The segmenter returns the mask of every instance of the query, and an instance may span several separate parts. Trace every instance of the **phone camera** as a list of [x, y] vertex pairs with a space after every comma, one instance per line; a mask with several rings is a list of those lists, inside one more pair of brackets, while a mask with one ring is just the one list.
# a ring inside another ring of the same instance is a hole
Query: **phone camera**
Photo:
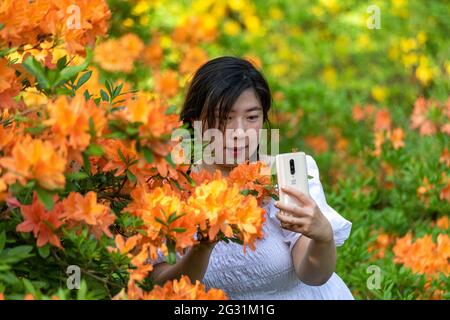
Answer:
[[293, 176], [295, 173], [295, 166], [294, 161], [292, 158], [290, 161], [290, 172]]

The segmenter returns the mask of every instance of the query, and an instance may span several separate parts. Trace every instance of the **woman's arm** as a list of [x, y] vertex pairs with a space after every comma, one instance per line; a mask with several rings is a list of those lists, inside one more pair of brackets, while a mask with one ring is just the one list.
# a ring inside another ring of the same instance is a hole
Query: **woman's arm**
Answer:
[[331, 241], [323, 242], [313, 240], [304, 236], [301, 236], [292, 249], [292, 255], [295, 271], [301, 281], [308, 285], [315, 286], [325, 284], [332, 275], [335, 270], [336, 262], [336, 248], [333, 238]]
[[201, 242], [191, 248], [184, 254], [182, 258], [173, 265], [163, 262], [155, 265], [153, 270], [148, 277], [157, 284], [162, 284], [169, 280], [178, 279], [183, 275], [188, 276], [193, 283], [197, 280], [201, 281], [203, 278], [208, 266], [210, 255], [216, 243], [206, 242]]
[[334, 241], [333, 231], [330, 223], [321, 211], [319, 207], [311, 197], [298, 190], [288, 187], [281, 190], [296, 200], [297, 205], [289, 205], [276, 201], [275, 206], [283, 211], [277, 213], [277, 217], [281, 222], [281, 226], [285, 229], [295, 232], [301, 233], [302, 235], [292, 249], [292, 254], [295, 270], [301, 281], [309, 285], [322, 285], [329, 279], [335, 270], [336, 262], [336, 249]]

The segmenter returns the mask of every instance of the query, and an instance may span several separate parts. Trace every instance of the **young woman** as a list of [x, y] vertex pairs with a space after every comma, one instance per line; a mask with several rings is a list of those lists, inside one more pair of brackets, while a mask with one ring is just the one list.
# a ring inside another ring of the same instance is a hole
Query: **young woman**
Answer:
[[[314, 177], [309, 180], [310, 197], [294, 189], [283, 190], [297, 200], [297, 206], [290, 207], [272, 200], [264, 205], [267, 216], [264, 225], [264, 239], [257, 241], [255, 251], [250, 250], [244, 255], [242, 246], [236, 243], [212, 242], [207, 239], [202, 241], [182, 255], [178, 255], [177, 263], [171, 266], [164, 262], [164, 256], [160, 255], [150, 276], [155, 282], [160, 283], [185, 275], [189, 276], [192, 281], [199, 280], [208, 288], [218, 288], [224, 290], [231, 299], [353, 299], [352, 294], [338, 275], [334, 273], [336, 262], [336, 246], [342, 245], [349, 235], [351, 224], [327, 204], [323, 189], [319, 178], [319, 170], [315, 161], [311, 156], [307, 154], [307, 166], [308, 174]], [[233, 157], [235, 160], [239, 154], [244, 153], [244, 159], [249, 159], [259, 152], [258, 146], [250, 143], [244, 133], [247, 129], [259, 132], [267, 118], [272, 101], [269, 86], [263, 75], [249, 62], [239, 58], [226, 56], [211, 60], [198, 69], [189, 87], [181, 115], [182, 121], [191, 125], [196, 121], [201, 121], [203, 128], [219, 128], [223, 134], [223, 151], [217, 158]], [[229, 164], [223, 160], [212, 164], [193, 164], [191, 170], [207, 169], [213, 172], [218, 168], [225, 177], [237, 163]]]

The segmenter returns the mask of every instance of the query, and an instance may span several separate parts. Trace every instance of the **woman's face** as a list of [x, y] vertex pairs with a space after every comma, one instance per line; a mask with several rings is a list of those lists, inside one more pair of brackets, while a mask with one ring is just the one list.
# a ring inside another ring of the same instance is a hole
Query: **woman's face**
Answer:
[[[226, 119], [225, 132], [222, 131], [222, 139], [223, 143], [221, 148], [216, 148], [216, 161], [215, 165], [224, 168], [229, 168], [234, 166], [256, 156], [260, 130], [263, 126], [264, 117], [262, 105], [256, 95], [253, 88], [244, 90], [235, 102], [229, 114], [228, 119]], [[218, 109], [216, 112], [216, 124], [219, 123]]]

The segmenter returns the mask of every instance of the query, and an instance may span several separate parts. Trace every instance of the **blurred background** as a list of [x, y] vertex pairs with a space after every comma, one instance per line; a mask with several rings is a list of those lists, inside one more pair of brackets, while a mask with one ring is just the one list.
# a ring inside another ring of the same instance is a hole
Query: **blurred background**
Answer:
[[98, 92], [105, 78], [127, 83], [127, 87], [157, 93], [166, 97], [174, 107], [180, 109], [189, 79], [198, 67], [209, 59], [223, 55], [234, 55], [246, 58], [255, 64], [268, 79], [273, 92], [274, 106], [271, 116], [272, 127], [280, 129], [280, 152], [289, 152], [293, 147], [312, 155], [317, 161], [328, 204], [353, 223], [352, 235], [338, 251], [338, 273], [348, 285], [357, 299], [449, 299], [450, 249], [449, 229], [450, 199], [450, 41], [450, 5], [449, 1], [389, 0], [366, 1], [311, 0], [297, 1], [282, 0], [250, 1], [245, 0], [149, 1], [108, 0], [112, 16], [110, 36], [95, 47], [92, 79], [86, 84], [90, 92]]

